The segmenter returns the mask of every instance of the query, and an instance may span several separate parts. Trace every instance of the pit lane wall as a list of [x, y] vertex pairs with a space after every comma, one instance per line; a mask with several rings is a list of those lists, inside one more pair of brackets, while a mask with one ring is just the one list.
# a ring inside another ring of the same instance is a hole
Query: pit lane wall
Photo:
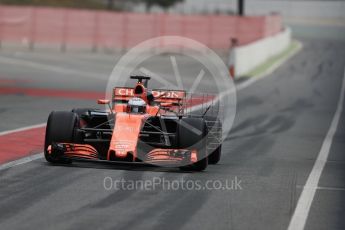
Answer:
[[279, 54], [289, 47], [291, 40], [291, 29], [286, 27], [283, 31], [275, 35], [264, 38], [246, 45], [240, 46], [230, 51], [229, 66], [233, 65], [234, 69], [234, 74], [236, 78], [243, 76], [267, 61], [272, 57]]
[[80, 47], [96, 50], [113, 51], [131, 48], [142, 41], [159, 36], [171, 35], [187, 37], [198, 41], [206, 45], [211, 49], [225, 51], [229, 49], [231, 38], [236, 38], [240, 45], [246, 44], [279, 33], [282, 28], [282, 17], [277, 14], [241, 17], [233, 15], [192, 15], [170, 14], [151, 14], [128, 12], [116, 12], [97, 10], [87, 10], [43, 7], [9, 6], [0, 4], [0, 45], [5, 46], [9, 44], [20, 44], [33, 48], [44, 45], [61, 47], [61, 49]]

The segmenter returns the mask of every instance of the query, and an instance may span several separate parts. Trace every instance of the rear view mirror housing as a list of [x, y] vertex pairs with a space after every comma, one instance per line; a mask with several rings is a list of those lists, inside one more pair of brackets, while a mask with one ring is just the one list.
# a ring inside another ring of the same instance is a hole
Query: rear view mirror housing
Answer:
[[110, 102], [110, 100], [104, 99], [98, 99], [97, 102], [99, 105], [108, 105], [109, 109], [111, 114], [113, 114], [113, 112]]
[[104, 99], [98, 99], [97, 103], [100, 105], [105, 105], [110, 104], [110, 100]]

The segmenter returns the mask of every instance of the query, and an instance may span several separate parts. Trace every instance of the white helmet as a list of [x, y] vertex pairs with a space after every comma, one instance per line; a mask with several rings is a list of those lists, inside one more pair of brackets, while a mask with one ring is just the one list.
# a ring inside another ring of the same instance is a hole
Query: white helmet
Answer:
[[136, 97], [132, 97], [128, 102], [127, 108], [127, 112], [132, 113], [145, 113], [146, 111], [146, 103], [143, 99]]

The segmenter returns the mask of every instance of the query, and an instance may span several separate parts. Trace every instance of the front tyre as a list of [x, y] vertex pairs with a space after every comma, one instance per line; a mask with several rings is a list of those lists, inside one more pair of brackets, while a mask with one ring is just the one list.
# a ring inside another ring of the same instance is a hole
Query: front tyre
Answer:
[[44, 149], [44, 155], [46, 160], [51, 163], [69, 163], [72, 161], [59, 157], [53, 157], [49, 154], [47, 150], [48, 146], [55, 142], [56, 143], [73, 143], [75, 138], [75, 130], [78, 125], [78, 118], [76, 114], [72, 112], [62, 111], [54, 111], [49, 114], [46, 130]]

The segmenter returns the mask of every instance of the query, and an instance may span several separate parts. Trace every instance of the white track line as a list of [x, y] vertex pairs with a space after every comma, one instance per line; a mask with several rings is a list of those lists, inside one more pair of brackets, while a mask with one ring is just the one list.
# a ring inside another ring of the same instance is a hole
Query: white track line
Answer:
[[321, 175], [327, 161], [329, 154], [334, 135], [335, 135], [338, 125], [343, 108], [344, 98], [345, 94], [345, 68], [344, 70], [344, 74], [340, 96], [337, 107], [337, 109], [334, 115], [331, 125], [325, 138], [322, 145], [321, 149], [315, 162], [311, 172], [302, 191], [293, 215], [289, 225], [288, 230], [303, 230], [305, 226], [308, 216], [318, 185]]
[[[236, 86], [237, 91], [240, 91], [248, 87], [257, 81], [264, 78], [264, 77], [268, 76], [273, 72], [281, 65], [286, 61], [293, 56], [302, 48], [302, 44], [299, 43], [298, 47], [295, 51], [291, 53], [286, 57], [282, 59], [266, 71], [260, 75], [252, 77], [252, 78]], [[27, 157], [1, 165], [0, 166], [0, 170], [18, 165], [27, 163], [29, 162], [43, 157], [44, 156], [40, 154]], [[20, 60], [21, 64], [36, 68], [43, 68], [47, 70], [55, 71], [60, 72], [64, 72], [66, 73], [65, 69], [53, 66], [49, 66], [28, 61]], [[12, 133], [28, 130], [33, 128], [44, 127], [47, 123], [43, 123], [37, 125], [29, 126], [18, 129], [8, 131], [0, 132], [0, 136]], [[0, 56], [0, 60], [8, 62], [11, 64], [16, 64], [16, 59], [1, 57]], [[200, 105], [196, 105], [188, 109], [193, 112], [199, 110], [204, 107]], [[223, 95], [216, 97], [212, 102], [213, 103], [217, 102]], [[80, 71], [76, 72], [73, 69], [73, 73], [80, 73]], [[92, 74], [92, 77], [96, 76]], [[232, 93], [230, 92], [224, 92], [227, 93]]]
[[[0, 165], [0, 171], [3, 170], [14, 167], [15, 166], [24, 164], [39, 159], [43, 157], [43, 153], [38, 154], [32, 155], [25, 157], [21, 158], [17, 160], [11, 161], [7, 163]], [[40, 123], [42, 124], [33, 125], [11, 130], [0, 132], [0, 137], [6, 135], [24, 131], [42, 127], [46, 126], [46, 123]]]
[[0, 132], [0, 136], [1, 136], [14, 133], [28, 130], [38, 128], [44, 127], [47, 124], [45, 123], [40, 123], [42, 124], [38, 124], [24, 127], [12, 130], [11, 130]]
[[[345, 188], [339, 187], [329, 187], [319, 186], [315, 189], [320, 190], [335, 191], [343, 191], [341, 192], [345, 191]], [[295, 186], [300, 189], [304, 189], [304, 186]]]
[[39, 153], [39, 154], [32, 155], [13, 161], [0, 165], [0, 171], [3, 170], [11, 168], [15, 166], [16, 166], [28, 163], [35, 160], [43, 158], [43, 153]]

